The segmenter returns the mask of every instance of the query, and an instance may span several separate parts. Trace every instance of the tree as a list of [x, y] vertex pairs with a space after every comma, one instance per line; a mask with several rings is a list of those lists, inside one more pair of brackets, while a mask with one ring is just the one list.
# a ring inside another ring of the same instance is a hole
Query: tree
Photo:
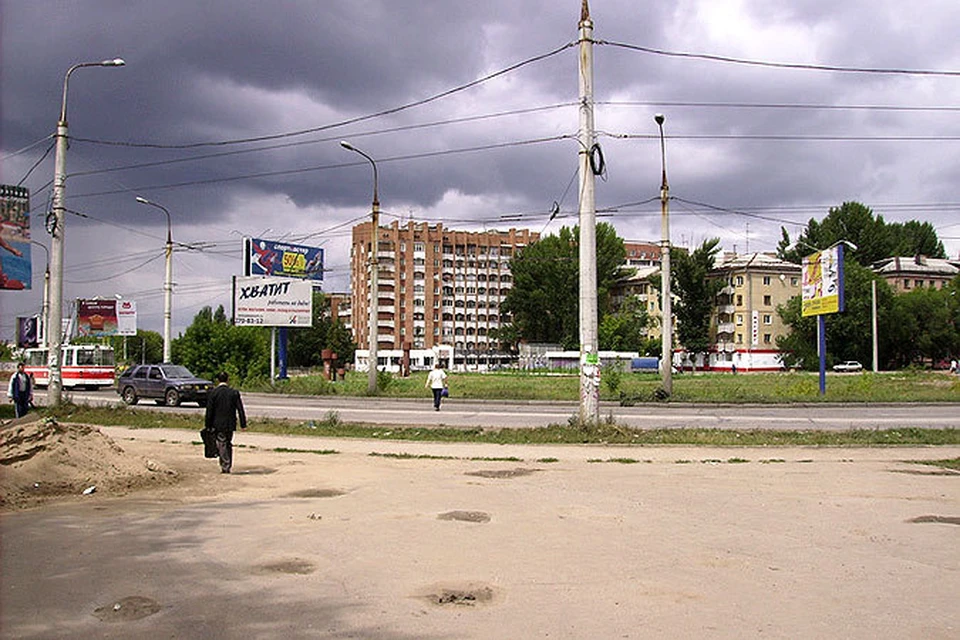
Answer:
[[331, 349], [338, 357], [337, 361], [338, 365], [352, 362], [356, 348], [349, 331], [337, 320], [330, 316], [330, 300], [326, 295], [317, 291], [313, 295], [312, 323], [310, 327], [289, 329], [288, 352], [288, 362], [291, 366], [304, 367], [322, 366], [322, 350]]
[[265, 378], [269, 373], [269, 331], [259, 327], [240, 327], [228, 324], [222, 305], [215, 312], [208, 306], [201, 309], [183, 335], [173, 341], [172, 346], [173, 358], [175, 362], [182, 364], [198, 375], [212, 379], [219, 371], [226, 371], [231, 378], [241, 384]]
[[[579, 228], [562, 227], [557, 236], [549, 235], [521, 249], [511, 262], [513, 285], [504, 300], [501, 310], [512, 315], [512, 327], [520, 339], [532, 342], [560, 343], [566, 350], [579, 348]], [[622, 275], [625, 252], [622, 239], [618, 237], [612, 225], [601, 223], [596, 226], [598, 310], [598, 322], [610, 310], [610, 289]], [[505, 327], [499, 334], [509, 335]]]
[[887, 224], [881, 216], [875, 216], [870, 208], [858, 202], [845, 202], [839, 207], [830, 208], [826, 217], [820, 222], [810, 218], [806, 228], [797, 239], [796, 243], [792, 243], [785, 229], [781, 228], [782, 237], [778, 245], [778, 257], [799, 264], [803, 256], [808, 255], [818, 249], [824, 249], [842, 240], [850, 241], [859, 248], [849, 256], [864, 266], [892, 256], [911, 256], [920, 254], [938, 258], [946, 257], [944, 248], [933, 226], [928, 222], [913, 221]]
[[958, 326], [960, 303], [957, 299], [956, 288], [952, 284], [942, 289], [920, 288], [895, 297], [894, 308], [900, 324], [895, 328], [898, 339], [893, 346], [892, 356], [898, 364], [902, 365], [930, 363], [935, 364], [940, 361], [955, 358], [960, 351], [960, 337]]
[[646, 329], [649, 323], [649, 318], [644, 304], [635, 298], [628, 298], [616, 312], [605, 315], [598, 328], [598, 340], [600, 349], [618, 351], [637, 351], [645, 354], [647, 347]]
[[711, 315], [716, 303], [716, 295], [724, 283], [720, 280], [707, 278], [720, 248], [720, 238], [714, 238], [705, 241], [691, 253], [680, 249], [673, 254], [671, 291], [679, 298], [673, 307], [677, 322], [676, 335], [678, 342], [690, 353], [694, 355], [708, 352], [711, 346], [709, 334]]
[[[825, 316], [827, 355], [827, 365], [846, 360], [857, 360], [863, 363], [872, 363], [872, 301], [871, 282], [877, 281], [879, 346], [882, 362], [889, 362], [896, 340], [896, 327], [904, 323], [904, 319], [889, 312], [894, 306], [895, 295], [886, 282], [879, 278], [869, 269], [851, 261], [846, 263], [845, 274], [845, 311]], [[818, 368], [819, 358], [817, 351], [817, 320], [815, 316], [801, 317], [801, 296], [795, 296], [786, 304], [778, 308], [778, 313], [791, 330], [790, 335], [778, 337], [777, 347], [783, 354], [784, 364], [814, 370]]]

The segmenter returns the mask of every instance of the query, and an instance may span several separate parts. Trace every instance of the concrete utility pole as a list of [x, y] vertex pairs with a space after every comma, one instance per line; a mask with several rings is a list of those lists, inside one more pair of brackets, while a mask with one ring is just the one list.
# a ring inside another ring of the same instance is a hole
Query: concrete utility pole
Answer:
[[137, 195], [136, 201], [141, 204], [152, 206], [164, 212], [167, 222], [167, 238], [165, 248], [165, 267], [164, 300], [163, 347], [163, 362], [168, 363], [172, 361], [171, 350], [172, 297], [173, 284], [172, 279], [172, 255], [173, 251], [172, 234], [172, 226], [170, 213], [164, 206]]
[[373, 191], [370, 264], [369, 326], [368, 347], [368, 394], [375, 394], [377, 390], [378, 343], [378, 310], [379, 302], [378, 279], [379, 266], [378, 261], [379, 201], [378, 194], [378, 173], [376, 163], [372, 157], [345, 141], [341, 141], [340, 145], [345, 149], [359, 154], [369, 161], [373, 168]]
[[597, 307], [595, 177], [592, 162], [595, 135], [594, 131], [593, 66], [592, 54], [593, 38], [593, 24], [589, 14], [588, 0], [583, 0], [580, 22], [579, 75], [579, 94], [580, 98], [579, 121], [579, 237], [580, 385], [580, 409], [579, 416], [581, 423], [596, 423], [599, 418], [600, 366], [598, 350], [598, 312]]
[[52, 187], [52, 210], [47, 220], [47, 226], [51, 236], [51, 251], [50, 266], [51, 270], [50, 303], [47, 321], [49, 350], [48, 365], [49, 372], [48, 395], [48, 406], [57, 407], [61, 404], [62, 381], [61, 358], [63, 334], [62, 323], [64, 229], [65, 213], [66, 152], [68, 139], [67, 106], [68, 85], [71, 74], [79, 68], [95, 66], [110, 67], [122, 66], [126, 63], [119, 58], [97, 62], [78, 63], [70, 67], [64, 76], [60, 117], [57, 125], [56, 138], [54, 181]]
[[663, 124], [666, 118], [661, 114], [655, 114], [655, 121], [659, 127], [661, 147], [662, 178], [661, 187], [661, 283], [662, 350], [661, 361], [663, 390], [668, 395], [672, 395], [672, 312], [670, 254], [669, 211], [669, 188], [665, 160], [665, 142], [663, 130]]

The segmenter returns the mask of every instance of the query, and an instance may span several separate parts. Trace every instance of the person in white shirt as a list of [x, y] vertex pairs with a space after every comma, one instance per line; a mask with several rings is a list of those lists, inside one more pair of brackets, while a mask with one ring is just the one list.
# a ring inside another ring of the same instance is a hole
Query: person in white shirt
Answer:
[[426, 388], [432, 388], [434, 404], [435, 411], [439, 411], [444, 390], [447, 388], [447, 375], [444, 371], [441, 363], [438, 359], [433, 370], [428, 374], [425, 385]]

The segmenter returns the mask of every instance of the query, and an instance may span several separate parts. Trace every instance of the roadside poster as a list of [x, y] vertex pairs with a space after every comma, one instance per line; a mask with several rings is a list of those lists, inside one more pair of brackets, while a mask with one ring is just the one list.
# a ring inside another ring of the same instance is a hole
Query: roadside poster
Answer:
[[29, 189], [23, 187], [10, 185], [0, 185], [0, 289], [17, 290], [30, 289], [32, 280], [29, 206], [30, 194]]
[[291, 327], [304, 327], [312, 325], [312, 307], [313, 285], [309, 281], [285, 278], [248, 276], [250, 277], [234, 277], [233, 295], [234, 313], [234, 324], [240, 326]]
[[137, 334], [137, 306], [135, 301], [127, 300], [119, 300], [116, 306], [117, 326], [117, 331], [118, 335], [127, 336], [133, 336]]
[[838, 245], [805, 257], [802, 262], [802, 317], [842, 312], [844, 308], [843, 251], [843, 245]]
[[255, 238], [245, 239], [245, 263], [244, 274], [250, 276], [277, 276], [304, 279], [322, 283], [324, 266], [324, 250], [320, 248]]
[[110, 299], [77, 299], [77, 334], [82, 337], [104, 337], [118, 334], [117, 301]]

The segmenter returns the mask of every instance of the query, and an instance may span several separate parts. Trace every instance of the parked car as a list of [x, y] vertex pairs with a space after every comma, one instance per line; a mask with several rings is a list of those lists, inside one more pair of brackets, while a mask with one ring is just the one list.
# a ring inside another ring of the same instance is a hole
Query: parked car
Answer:
[[118, 377], [117, 392], [126, 404], [134, 405], [142, 398], [154, 399], [157, 404], [164, 404], [168, 406], [178, 406], [183, 402], [196, 402], [201, 407], [205, 407], [208, 392], [214, 386], [211, 381], [197, 377], [186, 368], [180, 365], [166, 364], [149, 365], [144, 364], [131, 366]]
[[860, 372], [863, 368], [862, 364], [857, 361], [846, 361], [837, 364], [833, 366], [833, 370], [837, 372]]

